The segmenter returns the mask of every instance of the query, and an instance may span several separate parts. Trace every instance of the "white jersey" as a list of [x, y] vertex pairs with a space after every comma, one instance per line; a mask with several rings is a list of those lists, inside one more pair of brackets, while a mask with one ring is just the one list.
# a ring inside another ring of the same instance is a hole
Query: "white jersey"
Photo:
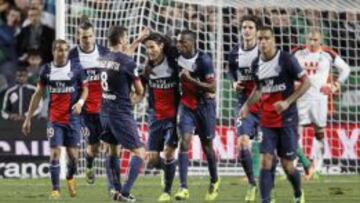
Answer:
[[306, 71], [311, 83], [310, 89], [303, 95], [301, 99], [312, 99], [321, 97], [325, 96], [320, 92], [321, 87], [325, 86], [329, 77], [330, 69], [333, 66], [338, 69], [339, 73], [337, 80], [340, 83], [344, 82], [348, 78], [350, 71], [348, 64], [337, 54], [332, 50], [323, 46], [319, 51], [315, 52], [310, 51], [308, 48], [304, 47], [304, 48], [297, 49], [294, 53], [294, 55], [298, 60], [303, 69]]

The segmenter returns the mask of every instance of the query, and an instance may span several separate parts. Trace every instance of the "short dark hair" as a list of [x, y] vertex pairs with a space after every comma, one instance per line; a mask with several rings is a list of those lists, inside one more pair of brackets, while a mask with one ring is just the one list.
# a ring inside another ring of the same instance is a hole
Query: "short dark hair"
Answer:
[[92, 29], [94, 28], [88, 17], [89, 16], [83, 15], [82, 15], [79, 20], [79, 29], [85, 30]]
[[269, 26], [262, 26], [258, 28], [258, 31], [270, 31], [273, 36], [274, 34], [274, 33], [273, 29]]
[[54, 51], [55, 50], [57, 45], [60, 44], [66, 44], [69, 49], [70, 47], [70, 46], [66, 40], [62, 39], [57, 39], [53, 41], [52, 46], [52, 51]]
[[24, 61], [21, 61], [21, 60], [17, 62], [16, 71], [17, 72], [27, 72], [27, 68], [28, 64]]
[[180, 32], [180, 35], [186, 35], [190, 37], [193, 41], [195, 43], [197, 38], [196, 35], [196, 33], [190, 30], [184, 30]]
[[113, 26], [109, 29], [108, 34], [108, 39], [110, 46], [114, 46], [118, 44], [119, 44], [120, 40], [121, 39], [125, 36], [128, 30], [125, 27], [121, 26]]
[[248, 21], [250, 21], [254, 23], [255, 25], [255, 27], [258, 31], [258, 29], [261, 25], [260, 26], [260, 22], [259, 18], [255, 17], [257, 16], [250, 15], [246, 15], [242, 17], [240, 21], [240, 27], [242, 26], [243, 22]]
[[28, 57], [33, 56], [41, 56], [41, 53], [39, 49], [37, 49], [31, 48], [27, 50], [27, 53]]

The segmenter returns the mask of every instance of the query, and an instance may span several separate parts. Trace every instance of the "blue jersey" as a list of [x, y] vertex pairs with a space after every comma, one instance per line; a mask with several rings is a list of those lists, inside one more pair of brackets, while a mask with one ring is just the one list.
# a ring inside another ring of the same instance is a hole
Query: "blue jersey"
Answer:
[[101, 113], [110, 114], [108, 113], [124, 112], [131, 113], [132, 107], [130, 97], [131, 87], [135, 80], [139, 79], [137, 74], [136, 63], [128, 56], [122, 53], [110, 52], [100, 59], [102, 69], [101, 74], [101, 84], [103, 92], [102, 95], [102, 108]]
[[298, 125], [298, 115], [296, 105], [296, 103], [291, 104], [288, 109], [280, 114], [276, 112], [274, 105], [277, 101], [282, 101], [289, 97], [294, 91], [294, 84], [296, 80], [300, 80], [301, 77], [305, 76], [305, 71], [300, 66], [295, 57], [286, 52], [278, 50], [274, 57], [267, 61], [263, 61], [259, 56], [255, 59], [252, 65], [252, 73], [257, 86], [261, 93], [261, 117], [260, 122], [263, 127], [275, 128], [293, 125]]
[[[190, 75], [197, 80], [204, 82], [211, 83], [215, 80], [215, 76], [213, 63], [211, 57], [207, 54], [198, 51], [191, 59], [187, 59], [182, 56], [178, 57], [178, 63], [179, 67], [190, 71]], [[187, 107], [191, 109], [196, 109], [198, 105], [199, 101], [204, 99], [210, 94], [205, 92], [198, 90], [195, 85], [190, 82], [182, 80], [181, 83], [181, 87], [182, 91], [181, 98], [180, 102]]]
[[40, 79], [39, 84], [44, 87], [48, 90], [50, 96], [49, 109], [49, 120], [52, 122], [62, 124], [68, 124], [71, 116], [72, 106], [77, 102], [80, 97], [81, 90], [82, 86], [86, 84], [86, 77], [82, 69], [78, 63], [72, 61], [68, 61], [66, 65], [62, 66], [57, 66], [52, 63], [47, 64], [43, 66], [40, 72]]
[[155, 66], [148, 64], [151, 66], [152, 70], [151, 74], [147, 77], [143, 77], [143, 81], [147, 84], [149, 96], [148, 97], [149, 108], [151, 109], [156, 119], [157, 120], [172, 119], [176, 118], [176, 116], [179, 100], [179, 89], [178, 70], [176, 62], [175, 57], [169, 56], [170, 57], [165, 56], [163, 61], [159, 64]]
[[[251, 66], [252, 62], [259, 54], [258, 45], [246, 50], [241, 47], [241, 45], [238, 45], [230, 52], [228, 62], [229, 60], [229, 70], [228, 75], [232, 81], [240, 82], [244, 86], [244, 90], [238, 94], [238, 106], [241, 107], [245, 102], [249, 96], [252, 92], [255, 86], [255, 83], [251, 73]], [[260, 106], [258, 102], [250, 106], [250, 112], [254, 113], [258, 112]]]

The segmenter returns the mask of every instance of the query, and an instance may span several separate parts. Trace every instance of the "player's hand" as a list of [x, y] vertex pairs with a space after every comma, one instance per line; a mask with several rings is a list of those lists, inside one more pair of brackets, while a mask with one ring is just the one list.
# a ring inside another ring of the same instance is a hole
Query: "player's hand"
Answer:
[[184, 69], [182, 69], [179, 74], [179, 76], [181, 80], [184, 80], [187, 81], [185, 80], [190, 81], [191, 80], [191, 76], [189, 71]]
[[243, 119], [247, 117], [249, 113], [249, 108], [247, 104], [244, 104], [241, 108], [239, 112], [239, 119]]
[[245, 89], [245, 86], [242, 84], [244, 83], [242, 83], [238, 81], [239, 82], [234, 82], [233, 84], [233, 88], [234, 88], [236, 92], [240, 93], [241, 92]]
[[75, 114], [80, 115], [80, 114], [82, 110], [82, 105], [80, 101], [79, 101], [73, 105], [72, 110]]
[[138, 40], [141, 41], [143, 40], [150, 35], [150, 29], [148, 27], [144, 27], [139, 34]]
[[289, 105], [289, 103], [285, 100], [283, 101], [279, 101], [274, 104], [275, 110], [276, 110], [278, 114], [280, 114], [287, 109], [288, 109]]
[[25, 136], [27, 136], [31, 131], [31, 120], [27, 118], [26, 118], [22, 126], [22, 131]]

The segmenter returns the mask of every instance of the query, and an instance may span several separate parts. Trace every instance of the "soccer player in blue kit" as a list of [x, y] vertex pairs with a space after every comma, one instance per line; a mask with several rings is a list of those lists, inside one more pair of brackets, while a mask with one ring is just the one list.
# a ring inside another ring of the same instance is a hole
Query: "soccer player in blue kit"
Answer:
[[50, 141], [50, 174], [52, 185], [52, 191], [49, 198], [54, 200], [60, 198], [60, 167], [59, 160], [61, 151], [60, 147], [65, 145], [69, 159], [67, 166], [67, 172], [66, 176], [70, 197], [76, 197], [76, 186], [74, 176], [77, 170], [78, 154], [78, 149], [80, 146], [80, 114], [83, 106], [88, 94], [88, 89], [85, 75], [79, 64], [73, 61], [68, 60], [69, 48], [69, 44], [64, 40], [57, 39], [53, 43], [52, 51], [54, 59], [52, 63], [46, 64], [42, 67], [40, 74], [40, 80], [36, 90], [31, 99], [28, 114], [22, 128], [24, 134], [27, 135], [31, 132], [31, 119], [46, 89], [48, 90], [50, 95], [49, 110], [49, 119], [47, 131], [47, 135]]
[[211, 57], [205, 53], [201, 52], [196, 49], [196, 34], [188, 29], [179, 33], [177, 44], [177, 49], [180, 55], [178, 58], [178, 64], [181, 69], [179, 75], [181, 83], [181, 87], [182, 93], [178, 113], [178, 129], [180, 146], [178, 158], [179, 165], [180, 189], [175, 195], [175, 200], [188, 200], [190, 195], [187, 186], [187, 174], [189, 158], [188, 155], [189, 146], [192, 136], [196, 131], [200, 138], [201, 143], [207, 159], [210, 176], [210, 184], [205, 197], [207, 201], [215, 200], [218, 195], [218, 191], [220, 180], [218, 177], [216, 159], [212, 141], [215, 135], [216, 119], [216, 106], [215, 99], [216, 85], [214, 69]]
[[[114, 26], [109, 29], [108, 36], [108, 40], [110, 47], [110, 52], [100, 59], [102, 69], [101, 74], [102, 98], [102, 104], [100, 118], [103, 130], [101, 137], [102, 140], [109, 145], [107, 154], [109, 161], [111, 173], [107, 174], [109, 181], [114, 186], [113, 199], [118, 201], [135, 202], [136, 200], [134, 196], [129, 193], [143, 164], [146, 155], [145, 150], [139, 136], [137, 124], [133, 116], [132, 110], [131, 93], [131, 87], [133, 86], [135, 90], [135, 96], [141, 96], [144, 90], [141, 81], [138, 76], [137, 64], [129, 56], [122, 52], [122, 47], [128, 43], [127, 34], [127, 29], [119, 26]], [[132, 152], [127, 181], [122, 186], [120, 182], [120, 168], [117, 147], [119, 143], [123, 148], [128, 149]]]
[[[240, 22], [242, 39], [241, 44], [237, 45], [230, 53], [229, 58], [229, 75], [233, 83], [233, 88], [238, 94], [238, 103], [236, 109], [235, 107], [236, 114], [239, 113], [239, 110], [254, 89], [255, 85], [251, 72], [251, 63], [259, 54], [257, 43], [256, 34], [259, 22], [257, 18], [253, 16], [244, 16]], [[258, 175], [258, 167], [254, 170], [253, 165], [259, 166], [259, 152], [255, 154], [251, 153], [251, 138], [253, 142], [252, 148], [259, 148], [259, 140], [261, 139], [259, 135], [259, 110], [260, 104], [257, 102], [251, 106], [249, 115], [245, 118], [241, 119], [237, 119], [236, 125], [237, 127], [237, 147], [239, 151], [239, 158], [248, 180], [249, 186], [245, 197], [245, 201], [255, 201], [256, 198], [257, 187], [253, 169]]]
[[[301, 187], [301, 179], [299, 171], [295, 168], [294, 163], [296, 155], [298, 140], [298, 115], [296, 105], [296, 100], [308, 90], [310, 86], [310, 82], [304, 71], [300, 66], [298, 62], [293, 56], [286, 52], [277, 50], [273, 30], [269, 27], [263, 27], [258, 30], [258, 44], [260, 52], [260, 56], [255, 59], [252, 64], [251, 71], [256, 84], [256, 88], [249, 97], [239, 112], [240, 118], [245, 118], [249, 113], [249, 106], [258, 100], [259, 96], [261, 101], [261, 112], [260, 121], [261, 129], [263, 133], [263, 139], [261, 143], [261, 149], [262, 159], [260, 177], [260, 188], [262, 203], [270, 203], [270, 194], [273, 187], [273, 176], [271, 170], [275, 151], [281, 159], [281, 163], [289, 181], [293, 187], [294, 191], [295, 203], [305, 203], [305, 198], [304, 193]], [[299, 81], [300, 85], [298, 89], [294, 90], [294, 85], [295, 81]]]
[[[166, 202], [171, 201], [171, 189], [176, 170], [176, 165], [175, 152], [177, 147], [178, 141], [176, 130], [176, 117], [180, 94], [179, 93], [178, 67], [176, 61], [176, 50], [173, 50], [171, 46], [170, 39], [158, 33], [152, 33], [142, 42], [145, 44], [148, 62], [142, 74], [142, 80], [145, 84], [148, 90], [149, 116], [149, 134], [147, 146], [148, 158], [148, 166], [160, 168], [164, 171], [164, 185], [163, 192], [158, 199], [159, 202]], [[160, 152], [163, 151], [165, 160], [160, 157]]]

